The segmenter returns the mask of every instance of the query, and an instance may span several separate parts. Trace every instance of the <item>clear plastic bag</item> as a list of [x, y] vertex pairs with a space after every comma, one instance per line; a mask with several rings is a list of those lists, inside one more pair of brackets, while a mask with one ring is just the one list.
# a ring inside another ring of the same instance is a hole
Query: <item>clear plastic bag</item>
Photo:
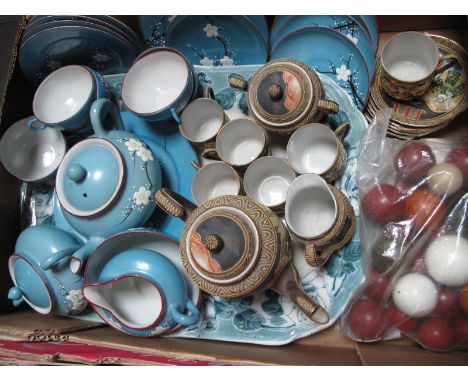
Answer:
[[380, 341], [396, 330], [416, 341], [424, 347], [436, 351], [448, 351], [458, 348], [468, 348], [468, 140], [456, 140], [427, 139], [415, 141], [403, 141], [385, 137], [391, 111], [387, 109], [379, 111], [361, 140], [357, 173], [361, 211], [360, 222], [361, 248], [366, 275], [365, 282], [357, 291], [342, 317], [342, 330], [353, 340], [367, 342]]

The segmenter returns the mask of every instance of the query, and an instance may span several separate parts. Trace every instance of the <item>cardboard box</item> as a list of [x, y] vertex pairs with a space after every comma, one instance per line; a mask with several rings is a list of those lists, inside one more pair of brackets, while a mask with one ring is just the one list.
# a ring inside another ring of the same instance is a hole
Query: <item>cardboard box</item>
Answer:
[[[0, 244], [0, 364], [48, 364], [52, 363], [113, 364], [243, 365], [468, 365], [468, 352], [435, 353], [423, 349], [412, 341], [405, 339], [373, 344], [359, 344], [349, 340], [340, 333], [336, 325], [313, 336], [301, 339], [291, 344], [277, 347], [185, 339], [161, 338], [139, 338], [127, 336], [102, 325], [69, 318], [39, 315], [31, 310], [14, 310], [5, 296], [11, 284], [6, 265], [9, 254], [13, 251], [16, 238], [19, 233], [19, 182], [0, 168], [0, 226], [2, 233]], [[35, 89], [23, 78], [15, 59], [19, 37], [26, 19], [20, 16], [1, 16], [0, 21], [0, 35], [2, 39], [2, 52], [0, 56], [0, 135], [14, 122], [31, 114], [31, 103]], [[378, 18], [381, 29], [381, 45], [396, 31], [411, 29], [425, 30], [450, 37], [468, 49], [468, 31], [465, 16], [383, 16]], [[437, 133], [438, 137], [468, 135], [468, 111], [454, 121], [449, 128]], [[118, 16], [136, 29], [137, 23], [135, 17]], [[274, 18], [268, 17], [270, 24]]]

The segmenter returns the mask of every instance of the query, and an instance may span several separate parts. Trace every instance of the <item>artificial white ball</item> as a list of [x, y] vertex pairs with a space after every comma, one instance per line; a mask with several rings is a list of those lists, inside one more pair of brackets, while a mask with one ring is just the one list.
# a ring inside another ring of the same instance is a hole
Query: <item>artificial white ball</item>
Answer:
[[440, 196], [449, 196], [455, 193], [462, 187], [463, 183], [463, 175], [460, 169], [456, 166], [450, 163], [440, 163], [430, 168], [427, 174], [427, 183], [430, 190], [434, 193]]
[[433, 241], [428, 247], [425, 253], [425, 262], [427, 270], [430, 276], [442, 284], [455, 287], [460, 286], [468, 282], [468, 240], [454, 235], [444, 235]]
[[409, 316], [414, 317], [422, 317], [427, 315], [433, 311], [437, 304], [438, 298], [438, 294], [436, 286], [428, 277], [418, 273], [410, 273], [400, 278], [395, 284], [392, 295], [394, 303], [399, 310]]

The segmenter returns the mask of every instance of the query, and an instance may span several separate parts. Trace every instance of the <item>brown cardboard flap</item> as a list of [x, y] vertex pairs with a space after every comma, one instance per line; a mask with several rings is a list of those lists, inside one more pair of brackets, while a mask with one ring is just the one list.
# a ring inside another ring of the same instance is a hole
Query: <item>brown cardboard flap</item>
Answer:
[[0, 339], [6, 340], [38, 342], [45, 341], [67, 341], [69, 338], [69, 334], [84, 330], [87, 330], [104, 326], [104, 324], [57, 316], [48, 316], [29, 311], [24, 311], [15, 313], [0, 315]]

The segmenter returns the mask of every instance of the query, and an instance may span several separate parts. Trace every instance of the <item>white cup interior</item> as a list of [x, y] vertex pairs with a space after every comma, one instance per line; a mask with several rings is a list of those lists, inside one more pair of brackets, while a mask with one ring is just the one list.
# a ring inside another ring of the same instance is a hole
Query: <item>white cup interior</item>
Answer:
[[222, 160], [236, 166], [246, 165], [250, 163], [260, 155], [266, 144], [266, 136], [264, 130], [258, 125], [250, 120], [244, 119], [237, 119], [226, 124], [220, 131], [216, 140], [216, 149]]
[[238, 195], [240, 188], [240, 180], [235, 170], [230, 166], [222, 162], [212, 162], [201, 168], [196, 174], [192, 183], [192, 195], [196, 204], [200, 204], [214, 197], [225, 195]]
[[438, 49], [434, 41], [428, 36], [422, 33], [416, 32], [404, 32], [395, 36], [384, 46], [381, 57], [383, 66], [391, 76], [399, 80], [412, 82], [422, 80], [431, 74], [435, 69], [438, 63], [439, 54]]
[[324, 174], [334, 163], [338, 155], [338, 140], [334, 132], [327, 126], [322, 124], [315, 123], [304, 126], [300, 128], [291, 136], [287, 146], [288, 161], [295, 171], [300, 174]]
[[287, 224], [292, 231], [297, 235], [304, 238], [314, 238], [324, 233], [330, 229], [334, 223], [336, 218], [337, 210], [336, 202], [330, 189], [324, 180], [316, 174], [306, 174], [298, 177], [291, 183], [287, 194], [285, 210], [285, 216]]
[[280, 205], [285, 202], [288, 189], [290, 184], [295, 179], [295, 174], [293, 170], [284, 159], [269, 156], [256, 159], [247, 169], [244, 176], [244, 188], [247, 196], [261, 203], [265, 206], [272, 207]]
[[72, 65], [63, 67], [53, 72], [42, 81], [34, 96], [33, 103], [33, 111], [35, 116], [41, 121], [46, 124], [55, 124], [63, 122], [72, 117], [83, 108], [94, 92], [94, 79], [91, 73], [83, 67]]
[[62, 134], [59, 130], [52, 128], [46, 128], [42, 130], [32, 130], [27, 125], [29, 118], [17, 122], [8, 129], [2, 138], [0, 145], [0, 156], [5, 167], [9, 173], [22, 180], [29, 181], [35, 181], [43, 179], [55, 172], [64, 157], [66, 150], [66, 143]]
[[215, 101], [207, 98], [200, 98], [190, 103], [184, 110], [181, 115], [181, 122], [180, 129], [182, 134], [188, 139], [193, 142], [204, 142], [214, 137], [218, 132], [223, 124], [224, 116], [223, 110], [219, 104]]
[[190, 74], [185, 60], [178, 54], [174, 52], [165, 50], [148, 54], [137, 61], [129, 70], [124, 80], [122, 87], [122, 99], [126, 106], [134, 112], [142, 114], [148, 114], [155, 113], [164, 109], [176, 101], [182, 93], [187, 83]]

